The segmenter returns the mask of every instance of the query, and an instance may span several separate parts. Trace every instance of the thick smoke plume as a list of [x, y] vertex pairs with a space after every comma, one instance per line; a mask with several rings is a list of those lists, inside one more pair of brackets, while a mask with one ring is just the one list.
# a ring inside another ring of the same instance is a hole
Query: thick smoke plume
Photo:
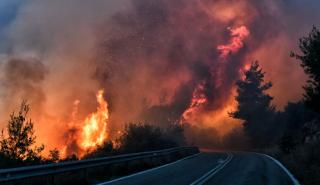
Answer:
[[[252, 1], [233, 1], [232, 3], [224, 1], [143, 0], [134, 0], [131, 7], [126, 11], [117, 13], [106, 25], [105, 31], [101, 33], [103, 39], [101, 43], [102, 48], [99, 57], [97, 75], [102, 85], [109, 89], [110, 98], [113, 114], [111, 123], [127, 122], [133, 120], [141, 120], [152, 123], [167, 124], [181, 121], [181, 116], [185, 114], [182, 121], [193, 124], [212, 125], [219, 125], [217, 117], [227, 117], [227, 112], [224, 108], [229, 105], [232, 98], [232, 90], [235, 80], [239, 78], [240, 71], [247, 61], [247, 56], [263, 45], [265, 40], [275, 38], [280, 31], [274, 28], [282, 26], [276, 20], [271, 9], [264, 7], [268, 5], [267, 1], [259, 3]], [[224, 123], [226, 129], [230, 124]], [[262, 18], [264, 24], [260, 24]]]
[[[32, 109], [31, 116], [35, 121], [39, 142], [43, 142], [50, 148], [57, 147], [62, 148], [69, 142], [68, 153], [77, 152], [78, 147], [75, 143], [78, 129], [66, 126], [74, 119], [81, 120], [96, 109], [95, 94], [99, 89], [105, 89], [105, 97], [109, 104], [110, 118], [109, 128], [111, 137], [115, 137], [127, 122], [147, 122], [160, 125], [167, 125], [173, 123], [187, 123], [201, 127], [213, 127], [220, 134], [228, 132], [238, 123], [227, 116], [234, 107], [234, 81], [240, 78], [245, 65], [258, 59], [267, 73], [266, 77], [275, 84], [270, 94], [276, 96], [274, 104], [281, 108], [290, 100], [297, 100], [300, 96], [305, 78], [297, 63], [291, 62], [289, 56], [290, 50], [294, 49], [298, 38], [312, 26], [320, 16], [311, 8], [320, 4], [315, 0], [308, 0], [303, 3], [297, 0], [280, 1], [264, 0], [230, 0], [133, 0], [109, 1], [63, 0], [53, 1], [47, 0], [21, 1], [17, 0], [10, 3], [12, 11], [4, 23], [0, 23], [0, 49], [1, 71], [1, 104], [0, 111], [1, 125], [4, 126], [10, 112], [14, 110], [22, 99], [28, 99]], [[77, 99], [77, 119], [72, 116], [74, 103]]]
[[1, 75], [1, 89], [2, 87], [1, 95], [2, 99], [1, 104], [2, 109], [6, 108], [14, 111], [14, 105], [20, 105], [19, 99], [23, 99], [28, 100], [31, 104], [35, 105], [35, 111], [40, 111], [43, 106], [42, 104], [45, 100], [45, 94], [42, 86], [46, 76], [47, 70], [45, 66], [41, 62], [36, 59], [28, 58], [21, 59], [17, 58], [10, 58], [4, 63], [0, 66], [3, 73]]

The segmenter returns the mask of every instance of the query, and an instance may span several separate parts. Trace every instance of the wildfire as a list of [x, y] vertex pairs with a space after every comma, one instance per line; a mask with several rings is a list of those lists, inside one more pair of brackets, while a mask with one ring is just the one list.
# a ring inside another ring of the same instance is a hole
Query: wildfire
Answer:
[[70, 155], [75, 154], [81, 158], [86, 152], [94, 150], [98, 145], [102, 145], [107, 138], [109, 137], [108, 132], [109, 114], [108, 105], [107, 101], [103, 98], [104, 90], [99, 90], [96, 95], [96, 99], [98, 103], [98, 106], [96, 112], [91, 113], [83, 119], [79, 119], [79, 111], [78, 113], [80, 101], [79, 100], [75, 100], [73, 110], [71, 116], [71, 121], [67, 125], [68, 129], [65, 135], [66, 140], [66, 144], [61, 150], [62, 156], [66, 157]]
[[[195, 89], [193, 93], [192, 99], [190, 104], [183, 114], [181, 121], [186, 121], [190, 123], [194, 122], [195, 118], [203, 117], [199, 119], [207, 120], [204, 122], [222, 122], [225, 120], [232, 122], [229, 117], [228, 113], [231, 109], [235, 107], [235, 103], [230, 101], [230, 104], [227, 104], [222, 108], [218, 110], [212, 111], [207, 114], [201, 114], [201, 107], [205, 105], [208, 101], [204, 93], [204, 84], [200, 83]], [[229, 43], [225, 45], [217, 45], [217, 49], [220, 53], [220, 58], [225, 61], [229, 55], [237, 53], [244, 45], [244, 40], [249, 36], [250, 32], [246, 26], [242, 26], [234, 28], [228, 28], [231, 37]], [[222, 83], [218, 77], [218, 84]], [[229, 99], [233, 100], [233, 95], [231, 95]], [[248, 65], [243, 68], [248, 68]], [[224, 129], [227, 130], [229, 129]]]
[[107, 126], [109, 119], [108, 103], [104, 100], [103, 96], [104, 90], [99, 90], [96, 96], [98, 104], [99, 102], [99, 107], [97, 107], [97, 111], [95, 113], [91, 113], [90, 115], [85, 118], [84, 124], [82, 128], [80, 145], [82, 149], [87, 150], [88, 150], [92, 149], [98, 145], [101, 145], [106, 140], [108, 136], [107, 131]]
[[208, 101], [203, 93], [204, 89], [204, 84], [202, 83], [197, 86], [193, 93], [191, 102], [189, 108], [186, 110], [185, 111], [182, 116], [182, 121], [185, 121], [190, 119], [200, 106], [206, 103]]
[[231, 36], [230, 43], [229, 43], [225, 45], [220, 45], [216, 48], [221, 52], [220, 57], [223, 58], [227, 57], [229, 54], [234, 53], [235, 53], [244, 46], [244, 45], [243, 41], [248, 37], [250, 33], [248, 29], [244, 26], [239, 26], [241, 27], [233, 28], [228, 28], [229, 31]]

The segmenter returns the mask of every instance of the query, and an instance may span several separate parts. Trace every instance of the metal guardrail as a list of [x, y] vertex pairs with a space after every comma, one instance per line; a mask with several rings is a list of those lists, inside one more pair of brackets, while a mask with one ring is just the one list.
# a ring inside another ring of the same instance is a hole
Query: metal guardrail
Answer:
[[52, 175], [57, 174], [74, 171], [76, 170], [87, 169], [95, 167], [104, 166], [112, 164], [127, 162], [141, 159], [166, 155], [173, 153], [180, 152], [191, 152], [198, 153], [198, 147], [177, 147], [168, 149], [153, 151], [137, 153], [128, 154], [108, 157], [75, 161], [62, 162], [58, 163], [32, 166], [15, 168], [7, 169], [0, 169], [0, 183], [13, 181], [42, 176]]

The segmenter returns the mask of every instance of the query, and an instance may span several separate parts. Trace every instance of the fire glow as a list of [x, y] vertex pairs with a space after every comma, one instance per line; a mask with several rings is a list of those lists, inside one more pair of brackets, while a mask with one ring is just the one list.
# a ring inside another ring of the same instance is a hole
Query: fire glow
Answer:
[[195, 117], [198, 110], [201, 106], [207, 102], [207, 100], [204, 94], [203, 93], [204, 89], [204, 85], [200, 83], [194, 91], [192, 97], [191, 103], [189, 107], [182, 115], [182, 121], [189, 121], [194, 115]]
[[[218, 44], [217, 49], [220, 53], [220, 57], [224, 62], [228, 57], [229, 55], [236, 54], [240, 49], [244, 47], [244, 42], [246, 38], [250, 35], [250, 32], [246, 26], [238, 26], [240, 27], [230, 28], [229, 26], [228, 30], [230, 31], [230, 41], [228, 44], [224, 45], [219, 45]], [[195, 117], [199, 117], [200, 114], [201, 116], [201, 107], [205, 106], [205, 105], [208, 101], [204, 93], [205, 89], [205, 87], [203, 83], [201, 83], [194, 89], [190, 105], [184, 112], [182, 115], [182, 122], [186, 122], [190, 123], [194, 122]], [[224, 105], [226, 106], [220, 109], [222, 110], [216, 110], [212, 112], [214, 112], [214, 116], [213, 117], [209, 111], [209, 116], [210, 114], [211, 120], [215, 120], [216, 118], [220, 118], [218, 119], [229, 117], [227, 116], [229, 115], [225, 113], [235, 108], [235, 103], [233, 103], [229, 105]], [[205, 118], [206, 120], [208, 116], [207, 114], [202, 114]], [[229, 99], [233, 99], [233, 98], [232, 94]], [[217, 79], [221, 79], [221, 76], [220, 78]]]
[[[1, 99], [0, 104], [1, 126], [4, 127], [10, 112], [16, 109], [22, 99], [27, 99], [31, 107], [30, 118], [34, 119], [38, 143], [44, 144], [47, 151], [56, 148], [61, 150], [61, 157], [75, 154], [80, 157], [108, 140], [113, 140], [120, 136], [126, 122], [146, 122], [153, 124], [167, 125], [178, 122], [214, 128], [220, 133], [226, 133], [226, 129], [235, 126], [228, 114], [235, 106], [233, 90], [235, 82], [243, 77], [243, 73], [252, 61], [257, 60], [261, 63], [271, 81], [277, 81], [274, 87], [275, 105], [285, 105], [287, 101], [299, 99], [305, 79], [299, 65], [292, 64], [281, 67], [288, 59], [287, 54], [293, 47], [291, 43], [295, 35], [283, 35], [283, 31], [296, 32], [294, 28], [287, 27], [288, 16], [281, 16], [287, 9], [274, 1], [265, 0], [257, 1], [245, 0], [241, 1], [213, 0], [141, 0], [125, 5], [120, 2], [94, 0], [90, 1], [71, 0], [67, 2], [78, 6], [67, 6], [57, 1], [29, 1], [22, 4], [16, 15], [4, 29], [7, 34], [1, 36], [5, 38], [0, 44], [0, 71]], [[98, 91], [96, 104], [94, 94], [98, 89], [107, 89], [108, 102], [104, 99], [103, 91]], [[287, 89], [294, 89], [285, 95], [281, 92]], [[298, 83], [287, 83], [289, 78]], [[270, 53], [276, 53], [270, 61]], [[295, 71], [290, 74], [286, 71]]]
[[98, 107], [96, 112], [92, 114], [85, 118], [84, 125], [82, 129], [82, 135], [80, 143], [80, 146], [85, 150], [89, 150], [94, 149], [97, 145], [101, 145], [106, 140], [108, 136], [107, 131], [107, 125], [109, 118], [108, 103], [104, 100], [103, 95], [103, 90], [99, 90], [96, 96], [98, 104], [99, 102], [99, 107]]
[[62, 151], [62, 155], [65, 157], [72, 154], [77, 154], [80, 158], [86, 153], [94, 150], [97, 146], [101, 146], [109, 137], [108, 129], [109, 119], [109, 115], [108, 104], [104, 97], [104, 90], [99, 90], [96, 95], [96, 99], [98, 104], [96, 111], [86, 116], [83, 121], [78, 121], [77, 117], [79, 116], [78, 113], [80, 103], [79, 99], [74, 102], [74, 109], [72, 113], [72, 121], [68, 125], [68, 130], [66, 134], [67, 141]]
[[250, 33], [246, 26], [239, 26], [241, 27], [232, 28], [228, 28], [229, 31], [231, 36], [230, 43], [229, 43], [225, 45], [219, 45], [217, 48], [221, 53], [220, 57], [223, 58], [227, 57], [230, 53], [231, 54], [238, 52], [238, 50], [242, 48], [244, 45], [243, 41], [248, 37]]

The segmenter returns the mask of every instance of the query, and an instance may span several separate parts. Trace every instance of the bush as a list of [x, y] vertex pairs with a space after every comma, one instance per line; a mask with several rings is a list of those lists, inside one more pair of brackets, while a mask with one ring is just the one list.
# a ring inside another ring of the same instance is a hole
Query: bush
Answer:
[[320, 141], [316, 141], [318, 142], [310, 143], [305, 143], [307, 144], [297, 146], [294, 152], [289, 153], [282, 153], [280, 156], [280, 160], [288, 167], [290, 171], [292, 171], [302, 184], [309, 185], [319, 185], [320, 183], [320, 157], [319, 159], [320, 153]]
[[3, 130], [1, 135], [2, 139], [0, 142], [1, 167], [7, 168], [8, 167], [14, 167], [20, 165], [40, 164], [43, 160], [40, 154], [44, 149], [43, 145], [39, 147], [35, 146], [34, 145], [36, 141], [36, 137], [34, 135], [33, 123], [31, 120], [27, 120], [27, 115], [30, 109], [29, 105], [24, 100], [21, 104], [18, 114], [13, 113], [10, 115], [10, 119], [7, 125], [7, 136], [4, 135]]
[[93, 151], [87, 154], [83, 157], [85, 159], [94, 158], [110, 156], [117, 153], [115, 152], [117, 151], [115, 151], [113, 143], [110, 141], [106, 141], [103, 145], [99, 146]]
[[176, 147], [184, 143], [183, 128], [179, 128], [178, 126], [173, 126], [166, 129], [162, 129], [158, 127], [152, 125], [146, 124], [131, 124], [126, 125], [123, 135], [118, 139], [119, 146], [119, 153], [127, 153], [138, 152], [163, 149], [165, 148]]

